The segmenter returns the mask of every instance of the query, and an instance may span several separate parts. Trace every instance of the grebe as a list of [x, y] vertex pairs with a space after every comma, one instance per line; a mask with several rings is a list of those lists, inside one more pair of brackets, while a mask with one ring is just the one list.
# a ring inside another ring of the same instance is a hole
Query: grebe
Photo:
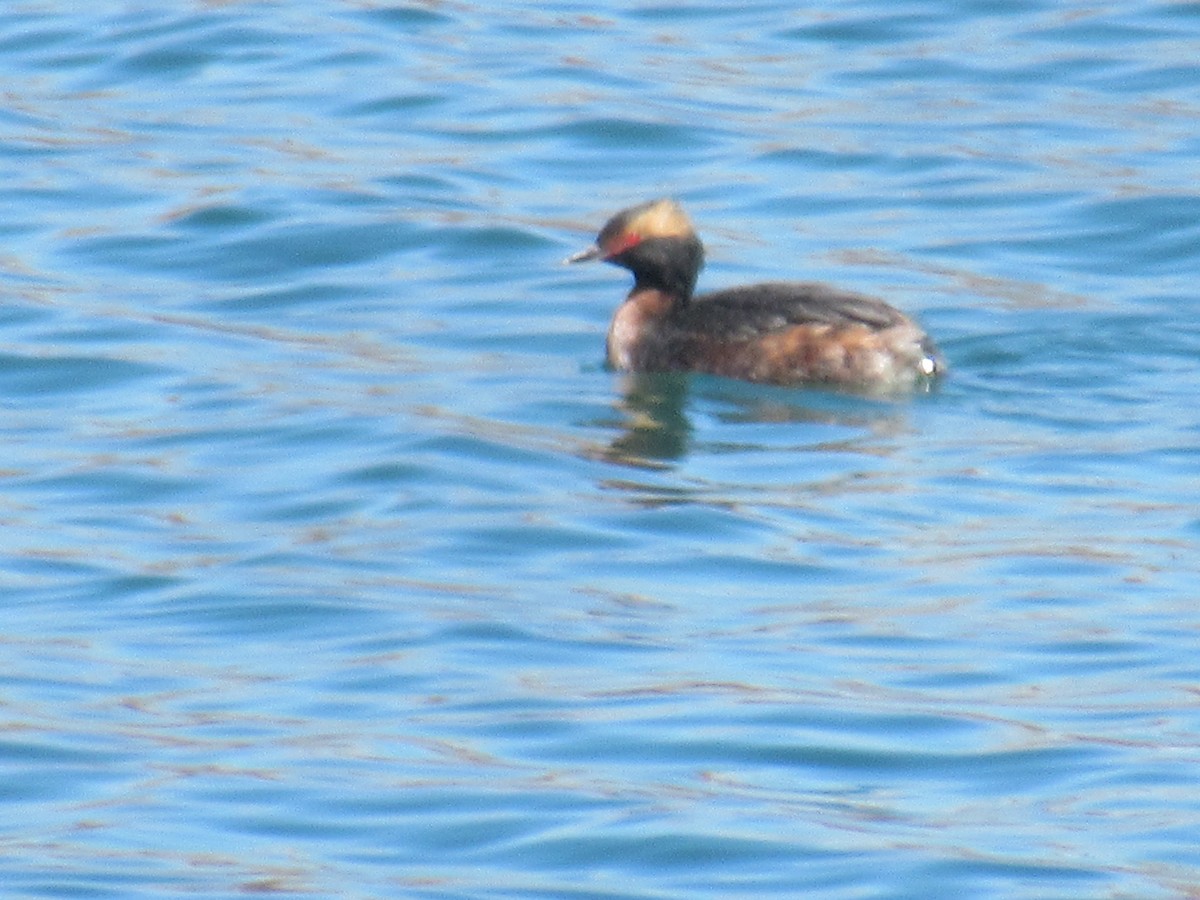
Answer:
[[896, 391], [926, 385], [946, 368], [933, 342], [912, 320], [882, 300], [811, 282], [769, 282], [692, 296], [705, 250], [684, 210], [672, 199], [659, 199], [617, 213], [601, 228], [595, 245], [565, 260], [570, 263], [600, 259], [630, 270], [636, 279], [632, 290], [615, 314], [607, 335], [607, 360], [614, 369], [633, 372], [696, 371], [752, 381], [787, 385], [816, 384], [871, 391]]

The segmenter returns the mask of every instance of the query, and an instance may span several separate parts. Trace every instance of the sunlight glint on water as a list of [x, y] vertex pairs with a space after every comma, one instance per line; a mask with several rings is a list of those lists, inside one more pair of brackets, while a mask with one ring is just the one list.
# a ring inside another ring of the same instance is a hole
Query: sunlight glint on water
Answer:
[[[19, 2], [0, 11], [3, 193], [0, 518], [3, 583], [0, 881], [14, 898], [230, 896], [670, 898], [1184, 898], [1200, 880], [1196, 634], [1198, 329], [1195, 324], [1195, 5], [1022, 3], [697, 6], [189, 4], [146, 7]], [[615, 210], [660, 195], [685, 202], [709, 248], [702, 288], [778, 278], [815, 279], [882, 296], [921, 319], [949, 358], [953, 375], [932, 394], [900, 401], [755, 386], [706, 377], [619, 377], [602, 366], [607, 321], [629, 284], [625, 272], [559, 266]]]

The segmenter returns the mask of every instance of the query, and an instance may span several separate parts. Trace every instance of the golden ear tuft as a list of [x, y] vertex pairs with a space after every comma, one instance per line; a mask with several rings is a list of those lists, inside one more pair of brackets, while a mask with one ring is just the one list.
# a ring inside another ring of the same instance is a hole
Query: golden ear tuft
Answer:
[[692, 223], [680, 205], [672, 199], [661, 199], [647, 204], [629, 223], [628, 230], [637, 234], [642, 238], [661, 238], [686, 237], [694, 234]]

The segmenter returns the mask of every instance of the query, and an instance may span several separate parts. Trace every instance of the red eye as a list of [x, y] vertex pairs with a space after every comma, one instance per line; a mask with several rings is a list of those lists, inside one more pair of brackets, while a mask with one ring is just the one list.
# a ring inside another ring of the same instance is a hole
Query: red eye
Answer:
[[634, 232], [624, 232], [617, 236], [605, 249], [607, 258], [618, 256], [641, 242], [642, 236]]

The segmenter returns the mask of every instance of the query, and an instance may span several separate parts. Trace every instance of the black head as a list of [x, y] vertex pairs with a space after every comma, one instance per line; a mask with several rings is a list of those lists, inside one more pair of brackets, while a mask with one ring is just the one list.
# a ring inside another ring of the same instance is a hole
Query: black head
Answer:
[[703, 247], [683, 209], [672, 199], [660, 199], [627, 209], [613, 216], [602, 228], [594, 246], [569, 258], [567, 262], [578, 262], [600, 259], [628, 269], [635, 275], [635, 288], [652, 288], [662, 290], [685, 301], [691, 297], [704, 257]]

